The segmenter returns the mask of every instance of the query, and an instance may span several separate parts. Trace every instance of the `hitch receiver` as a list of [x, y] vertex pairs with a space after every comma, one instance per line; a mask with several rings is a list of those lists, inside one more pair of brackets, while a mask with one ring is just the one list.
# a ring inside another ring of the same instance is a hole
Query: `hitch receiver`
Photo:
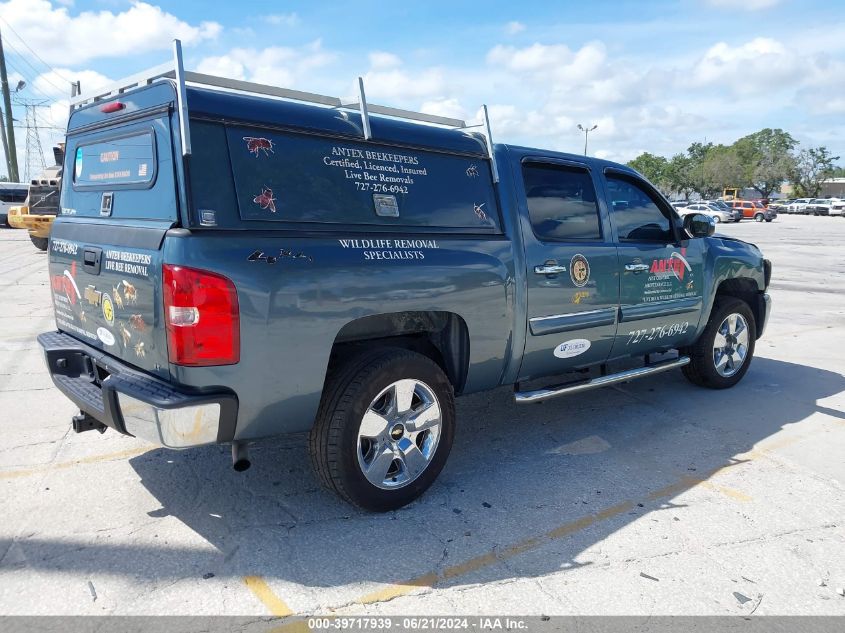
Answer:
[[81, 411], [79, 415], [73, 416], [72, 421], [73, 430], [77, 433], [81, 433], [86, 431], [95, 430], [102, 434], [108, 427], [86, 413]]

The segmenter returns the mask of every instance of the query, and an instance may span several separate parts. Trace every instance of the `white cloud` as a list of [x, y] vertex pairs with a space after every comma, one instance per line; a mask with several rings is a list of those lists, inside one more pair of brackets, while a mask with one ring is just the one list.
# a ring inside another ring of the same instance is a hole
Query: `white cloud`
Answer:
[[526, 25], [518, 21], [509, 21], [505, 26], [505, 32], [509, 35], [515, 35], [520, 33], [526, 30]]
[[188, 45], [217, 37], [222, 28], [217, 22], [204, 21], [197, 24], [190, 24], [156, 6], [136, 0], [122, 12], [102, 11], [85, 11], [72, 16], [67, 7], [53, 6], [48, 0], [11, 0], [0, 4], [0, 16], [46, 61], [52, 64], [75, 65], [97, 58], [118, 57], [170, 48], [173, 38], [179, 38]]
[[261, 17], [262, 22], [277, 26], [291, 27], [295, 27], [301, 24], [301, 20], [297, 13], [293, 12], [293, 13], [274, 14]]
[[691, 83], [698, 86], [717, 86], [728, 87], [737, 93], [754, 92], [767, 85], [775, 85], [779, 82], [799, 79], [806, 70], [805, 61], [799, 59], [798, 55], [790, 51], [781, 43], [772, 39], [759, 37], [738, 46], [733, 46], [725, 42], [720, 42], [711, 47], [695, 65], [689, 78]]
[[780, 3], [780, 0], [706, 0], [707, 4], [713, 7], [734, 11], [738, 10], [749, 11], [756, 11], [770, 8]]
[[401, 65], [402, 63], [401, 59], [396, 55], [388, 52], [380, 51], [374, 51], [369, 54], [369, 60], [370, 64], [373, 69], [380, 69], [393, 68]]
[[468, 112], [461, 104], [457, 98], [442, 98], [432, 100], [424, 101], [420, 107], [420, 111], [424, 113], [441, 116], [466, 120], [469, 116]]
[[282, 47], [270, 47], [262, 49], [250, 48], [236, 48], [223, 55], [203, 58], [197, 66], [198, 72], [286, 87], [294, 87], [300, 78], [308, 76], [310, 72], [329, 64], [335, 59], [335, 55], [324, 50], [319, 39], [302, 48]]

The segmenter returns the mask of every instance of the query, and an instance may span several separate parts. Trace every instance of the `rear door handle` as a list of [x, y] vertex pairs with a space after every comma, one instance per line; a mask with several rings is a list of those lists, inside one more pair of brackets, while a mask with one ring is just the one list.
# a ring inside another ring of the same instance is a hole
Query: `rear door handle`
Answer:
[[625, 265], [625, 270], [627, 271], [636, 273], [645, 272], [649, 270], [649, 266], [647, 264], [637, 263], [630, 263]]
[[102, 249], [95, 247], [84, 247], [83, 252], [83, 268], [85, 271], [95, 275], [100, 275], [101, 263]]
[[565, 266], [557, 265], [538, 265], [534, 267], [534, 273], [542, 275], [550, 275], [564, 273], [569, 269]]

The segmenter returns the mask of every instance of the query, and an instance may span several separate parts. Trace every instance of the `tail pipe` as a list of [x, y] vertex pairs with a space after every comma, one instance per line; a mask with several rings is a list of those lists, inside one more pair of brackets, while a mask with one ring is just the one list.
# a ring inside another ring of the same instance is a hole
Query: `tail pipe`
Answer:
[[233, 469], [237, 472], [243, 472], [250, 468], [251, 464], [247, 443], [237, 442], [232, 442], [232, 461]]

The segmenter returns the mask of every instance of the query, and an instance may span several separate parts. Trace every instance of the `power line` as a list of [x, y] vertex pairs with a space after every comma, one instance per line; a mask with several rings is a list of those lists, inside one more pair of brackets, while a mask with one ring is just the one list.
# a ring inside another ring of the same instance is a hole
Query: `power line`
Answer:
[[[35, 74], [36, 78], [40, 78], [52, 86], [61, 93], [65, 89], [55, 84], [47, 78], [47, 73], [41, 72], [27, 60], [19, 50], [7, 40], [6, 45], [14, 51], [16, 55], [30, 67]], [[56, 73], [57, 76], [61, 76], [56, 71], [49, 67], [50, 71]]]
[[61, 74], [46, 62], [27, 44], [25, 39], [19, 35], [11, 25], [0, 15], [0, 21], [2, 21], [23, 44], [39, 61], [61, 78], [69, 83], [73, 83], [71, 80]]

